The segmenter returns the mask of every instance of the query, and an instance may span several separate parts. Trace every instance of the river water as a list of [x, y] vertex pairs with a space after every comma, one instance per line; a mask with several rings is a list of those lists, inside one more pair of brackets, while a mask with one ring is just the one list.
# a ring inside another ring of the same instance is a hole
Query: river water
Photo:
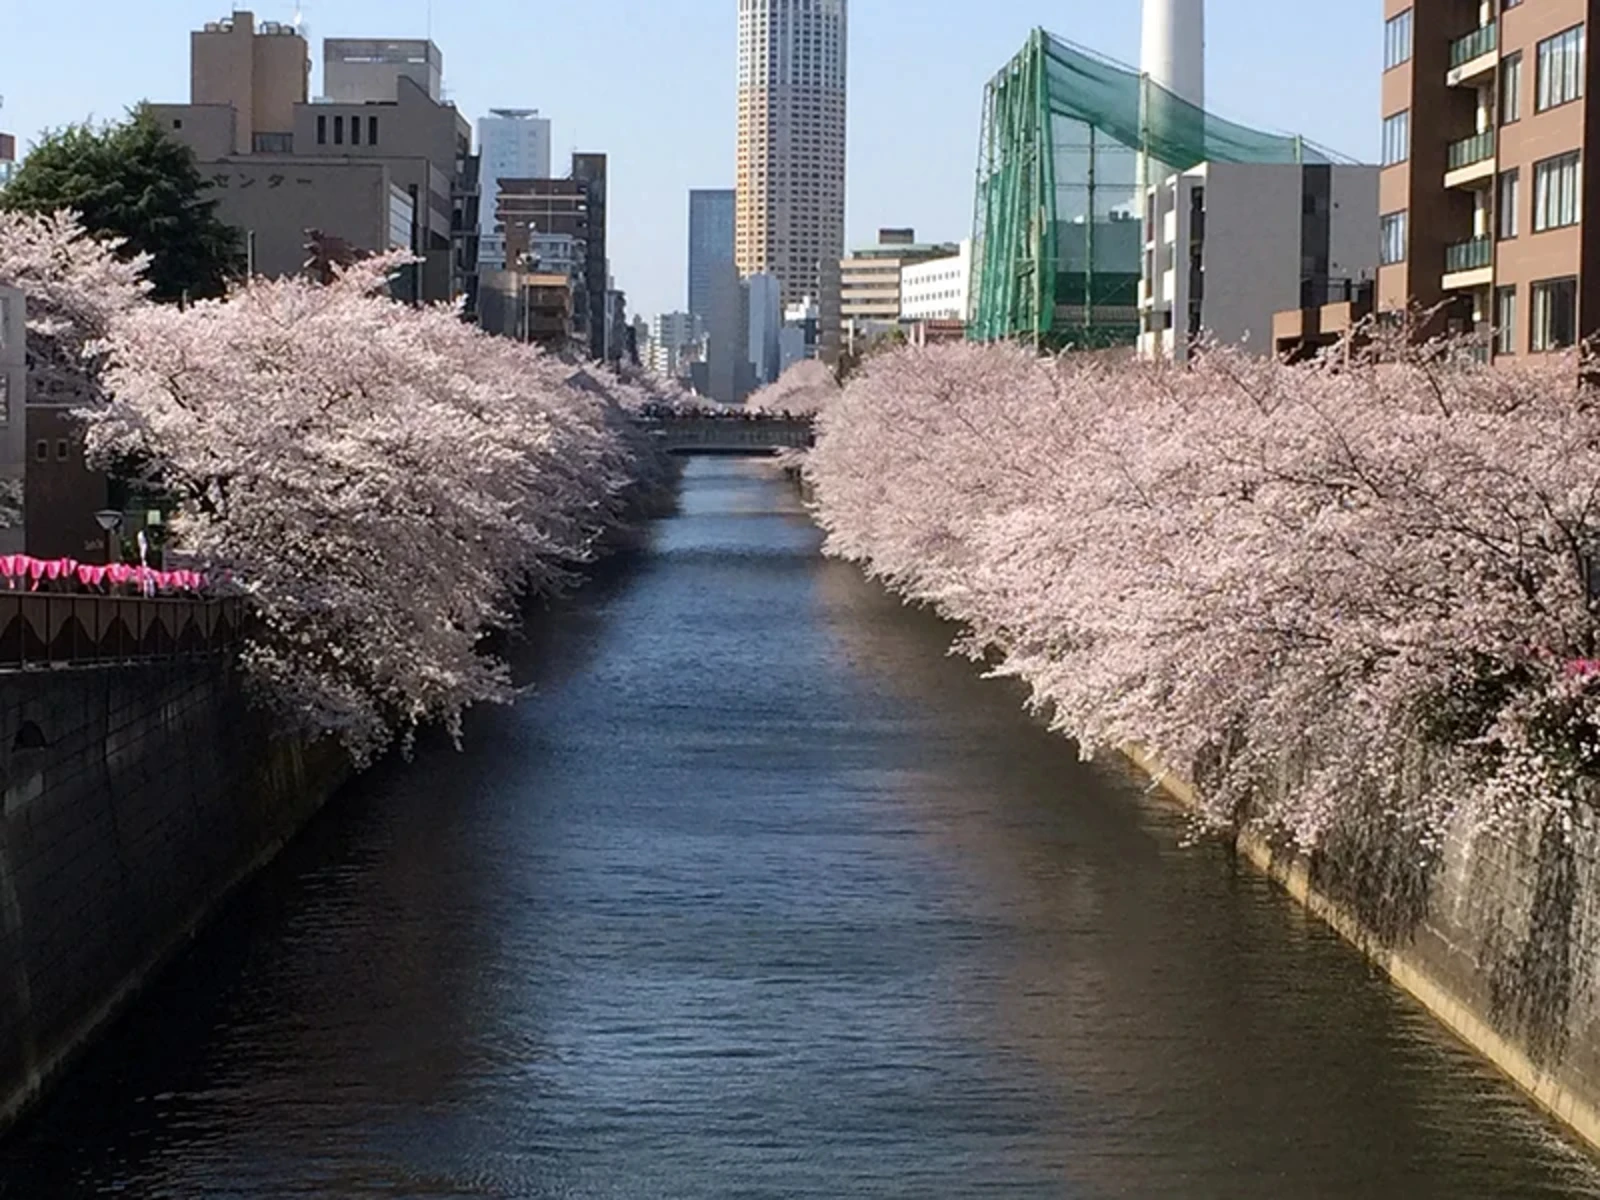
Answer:
[[1124, 772], [1089, 766], [1019, 713], [1015, 695], [943, 653], [950, 632], [818, 553], [819, 539], [770, 462], [706, 458], [689, 463], [679, 515], [658, 525], [650, 551], [550, 618], [520, 656], [539, 690], [518, 707], [477, 716], [462, 755], [439, 745], [363, 779], [237, 899], [0, 1153], [0, 1195], [8, 1197], [847, 1197], [1514, 1198], [1600, 1195], [1600, 1174], [1540, 1114], [1322, 927], [1215, 848], [1186, 846], [1183, 821]]

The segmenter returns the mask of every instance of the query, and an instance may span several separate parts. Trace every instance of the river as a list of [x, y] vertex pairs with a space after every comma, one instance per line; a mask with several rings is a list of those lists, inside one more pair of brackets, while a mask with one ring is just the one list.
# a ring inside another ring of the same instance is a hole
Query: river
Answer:
[[949, 631], [818, 552], [819, 538], [770, 462], [700, 458], [688, 464], [680, 513], [656, 526], [651, 548], [551, 614], [516, 655], [538, 689], [517, 707], [474, 715], [463, 754], [434, 743], [365, 777], [237, 897], [0, 1152], [0, 1196], [562, 1198], [839, 1197], [1517, 1198], [1600, 1195], [1600, 1173], [1544, 1117], [1332, 934], [1215, 847], [1187, 845], [1184, 820], [1122, 769], [1089, 766], [1019, 712], [1015, 695], [944, 652]]

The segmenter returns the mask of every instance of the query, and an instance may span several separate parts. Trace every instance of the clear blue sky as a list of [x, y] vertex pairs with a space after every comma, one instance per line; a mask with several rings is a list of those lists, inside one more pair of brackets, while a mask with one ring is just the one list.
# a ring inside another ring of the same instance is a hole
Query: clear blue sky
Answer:
[[[613, 270], [633, 309], [647, 314], [685, 304], [687, 189], [733, 184], [735, 0], [433, 0], [430, 33], [443, 49], [448, 96], [474, 121], [490, 106], [536, 107], [553, 119], [557, 161], [574, 148], [609, 152], [613, 183], [610, 210]], [[879, 225], [912, 225], [928, 240], [956, 239], [969, 232], [982, 87], [1037, 25], [1127, 63], [1138, 59], [1139, 0], [851, 0], [847, 232], [852, 244], [872, 240]], [[1223, 116], [1304, 136], [1369, 161], [1377, 154], [1381, 21], [1380, 0], [1208, 0], [1209, 107]], [[227, 0], [79, 0], [63, 3], [16, 0], [17, 12], [3, 19], [0, 126], [30, 141], [46, 128], [88, 117], [113, 118], [138, 99], [186, 101], [188, 31], [226, 14]], [[324, 36], [419, 36], [430, 28], [428, 0], [304, 0], [315, 60]], [[289, 20], [294, 0], [258, 1], [257, 20]]]

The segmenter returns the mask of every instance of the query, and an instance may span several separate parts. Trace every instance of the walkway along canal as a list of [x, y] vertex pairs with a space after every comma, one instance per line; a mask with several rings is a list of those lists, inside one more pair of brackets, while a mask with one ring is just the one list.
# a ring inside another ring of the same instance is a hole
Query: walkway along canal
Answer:
[[681, 514], [659, 524], [649, 553], [557, 614], [526, 651], [540, 690], [517, 708], [478, 714], [461, 755], [437, 744], [365, 778], [245, 891], [0, 1152], [0, 1196], [815, 1197], [1556, 1197], [1600, 1193], [1600, 1172], [1515, 1091], [1315, 920], [1215, 848], [1185, 846], [1183, 820], [1130, 774], [1079, 764], [1072, 748], [1021, 716], [1014, 695], [943, 652], [950, 632], [818, 552], [819, 539], [774, 464], [697, 458], [687, 466]]

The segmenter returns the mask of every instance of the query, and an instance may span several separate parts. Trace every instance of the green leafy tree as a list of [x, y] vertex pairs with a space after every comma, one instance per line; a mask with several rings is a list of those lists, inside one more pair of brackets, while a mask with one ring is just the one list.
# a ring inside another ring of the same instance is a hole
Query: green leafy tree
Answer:
[[153, 260], [147, 273], [157, 300], [221, 295], [229, 279], [243, 272], [239, 233], [215, 218], [215, 202], [205, 197], [210, 185], [201, 175], [192, 151], [169, 136], [142, 105], [126, 121], [102, 126], [75, 125], [50, 132], [23, 162], [11, 184], [0, 195], [0, 205], [16, 211], [47, 213], [65, 208], [77, 211], [88, 231], [125, 238], [127, 254], [148, 253]]

